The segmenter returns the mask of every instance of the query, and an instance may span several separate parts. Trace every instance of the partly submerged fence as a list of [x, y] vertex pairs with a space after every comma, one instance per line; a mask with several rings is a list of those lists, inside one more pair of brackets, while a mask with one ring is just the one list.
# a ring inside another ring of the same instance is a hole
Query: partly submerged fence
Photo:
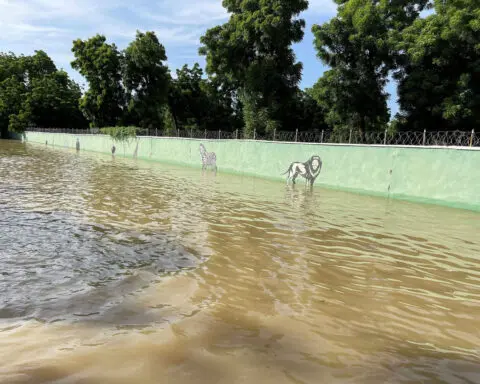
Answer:
[[[349, 144], [419, 146], [457, 146], [480, 147], [480, 135], [473, 131], [402, 131], [393, 133], [386, 131], [367, 132], [362, 135], [357, 131], [352, 130], [344, 132], [337, 132], [329, 130], [313, 131], [274, 131], [263, 134], [258, 134], [254, 131], [251, 135], [244, 135], [240, 130], [232, 131], [185, 130], [165, 131], [157, 129], [139, 129], [137, 136], [172, 137], [203, 139], [215, 139], [226, 140], [245, 139], [271, 141], [312, 143], [326, 143]], [[30, 128], [26, 131], [35, 132], [64, 133], [77, 134], [101, 134], [100, 129], [96, 128], [82, 129], [60, 128]]]

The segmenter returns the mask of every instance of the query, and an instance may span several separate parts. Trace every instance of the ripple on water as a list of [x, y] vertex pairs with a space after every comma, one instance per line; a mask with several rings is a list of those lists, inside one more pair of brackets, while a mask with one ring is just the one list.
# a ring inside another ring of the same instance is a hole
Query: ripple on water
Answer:
[[49, 320], [56, 318], [94, 317], [101, 314], [104, 310], [119, 302], [119, 298], [143, 288], [159, 275], [195, 267], [200, 260], [199, 256], [183, 246], [170, 234], [127, 231], [106, 225], [82, 223], [79, 218], [64, 212], [21, 211], [2, 206], [0, 242], [0, 258], [2, 265], [2, 277], [0, 284], [3, 299], [0, 305], [0, 318], [33, 317], [37, 319]]
[[[73, 382], [212, 383], [412, 383], [474, 383], [479, 382], [480, 308], [480, 222], [478, 213], [408, 203], [315, 188], [312, 192], [258, 179], [205, 172], [198, 170], [29, 145], [0, 144], [0, 316], [12, 318], [0, 326], [0, 361], [9, 367], [7, 374], [27, 377], [17, 382]], [[53, 360], [47, 362], [37, 357], [49, 349]], [[106, 327], [89, 326], [101, 320]], [[188, 267], [188, 273], [175, 272]], [[194, 268], [207, 257], [201, 268]]]

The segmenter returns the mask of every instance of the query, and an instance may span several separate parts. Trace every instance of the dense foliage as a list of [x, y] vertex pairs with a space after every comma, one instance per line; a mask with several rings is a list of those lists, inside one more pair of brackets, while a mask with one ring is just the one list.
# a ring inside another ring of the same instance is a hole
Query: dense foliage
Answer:
[[223, 25], [208, 30], [201, 40], [200, 54], [207, 56], [207, 73], [219, 79], [220, 83], [233, 84], [236, 91], [236, 96], [242, 103], [245, 129], [248, 134], [255, 129], [261, 133], [283, 127], [288, 114], [288, 108], [298, 90], [298, 85], [301, 79], [302, 64], [295, 61], [295, 57], [291, 45], [302, 40], [305, 23], [303, 19], [296, 19], [297, 15], [308, 7], [307, 0], [286, 0], [252, 1], [224, 0], [223, 5], [231, 14], [229, 21]]
[[0, 132], [2, 137], [6, 137], [9, 130], [15, 132], [21, 132], [29, 125], [33, 124], [48, 127], [69, 127], [76, 128], [85, 126], [87, 122], [78, 107], [78, 102], [81, 96], [81, 91], [79, 86], [69, 78], [66, 72], [58, 70], [46, 53], [42, 51], [37, 51], [31, 56], [17, 56], [11, 53], [0, 53]]
[[[275, 130], [294, 131], [332, 129], [340, 133], [354, 129], [362, 136], [366, 132], [393, 128], [403, 130], [473, 129], [480, 125], [480, 9], [477, 0], [337, 0], [337, 15], [323, 25], [313, 25], [314, 45], [319, 59], [329, 67], [310, 89], [299, 89], [303, 65], [296, 59], [291, 45], [303, 40], [305, 21], [299, 17], [308, 6], [307, 0], [222, 0], [230, 16], [226, 23], [207, 30], [201, 38], [199, 54], [206, 57], [206, 72], [197, 64], [180, 68], [172, 75], [166, 64], [168, 54], [154, 32], [137, 32], [135, 39], [122, 51], [101, 34], [86, 40], [74, 40], [72, 49], [75, 59], [71, 64], [88, 82], [85, 93], [64, 71], [59, 70], [45, 52], [37, 51], [31, 56], [17, 56], [11, 53], [0, 53], [0, 130], [3, 137], [8, 131], [21, 132], [28, 126], [53, 127], [105, 127], [109, 134], [131, 137], [133, 126], [143, 128], [234, 131], [239, 128], [248, 136], [255, 130], [260, 134]], [[385, 86], [390, 76], [397, 81], [400, 112], [391, 119]], [[421, 17], [421, 11], [431, 8], [430, 16]]]
[[401, 112], [397, 117], [399, 127], [403, 129], [418, 130], [424, 129], [437, 130], [448, 130], [459, 129], [463, 130], [478, 129], [480, 125], [480, 3], [476, 0], [435, 1], [435, 14], [423, 19], [418, 19], [408, 28], [404, 30], [398, 42], [398, 49], [404, 53], [404, 60], [395, 75], [399, 82], [398, 94]]
[[117, 126], [113, 127], [104, 127], [99, 129], [102, 134], [110, 135], [114, 141], [122, 142], [123, 141], [127, 141], [130, 139], [134, 139], [137, 135], [139, 128], [130, 126]]

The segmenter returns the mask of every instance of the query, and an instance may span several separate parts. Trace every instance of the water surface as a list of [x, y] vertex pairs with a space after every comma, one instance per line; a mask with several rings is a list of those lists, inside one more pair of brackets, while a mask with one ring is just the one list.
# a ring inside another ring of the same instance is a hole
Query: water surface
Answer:
[[315, 188], [312, 192], [274, 182], [191, 169], [37, 145], [0, 141], [0, 383], [439, 383], [480, 383], [480, 217], [479, 213], [357, 195]]

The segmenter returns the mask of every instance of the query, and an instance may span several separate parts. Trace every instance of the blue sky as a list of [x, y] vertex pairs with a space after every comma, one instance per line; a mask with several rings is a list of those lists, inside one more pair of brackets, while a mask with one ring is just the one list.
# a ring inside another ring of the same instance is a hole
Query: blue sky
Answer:
[[[198, 56], [199, 39], [205, 30], [228, 20], [228, 16], [221, 5], [221, 0], [56, 0], [0, 0], [0, 35], [2, 39], [0, 50], [29, 55], [37, 49], [45, 50], [55, 62], [58, 68], [64, 68], [78, 83], [85, 84], [84, 79], [69, 66], [73, 58], [71, 51], [72, 41], [77, 38], [86, 39], [98, 33], [105, 34], [108, 42], [115, 42], [120, 49], [125, 48], [135, 37], [136, 30], [147, 31], [155, 31], [159, 39], [166, 48], [170, 70], [179, 68], [186, 63], [190, 65], [198, 61], [203, 67], [205, 62], [203, 57]], [[306, 21], [305, 37], [302, 42], [293, 46], [298, 58], [304, 64], [302, 87], [308, 87], [314, 84], [326, 68], [316, 57], [311, 30], [312, 24], [321, 24], [335, 15], [336, 7], [332, 0], [310, 0], [309, 9], [301, 15]], [[397, 110], [395, 85], [391, 82], [386, 89], [390, 96], [389, 105], [392, 117]]]

